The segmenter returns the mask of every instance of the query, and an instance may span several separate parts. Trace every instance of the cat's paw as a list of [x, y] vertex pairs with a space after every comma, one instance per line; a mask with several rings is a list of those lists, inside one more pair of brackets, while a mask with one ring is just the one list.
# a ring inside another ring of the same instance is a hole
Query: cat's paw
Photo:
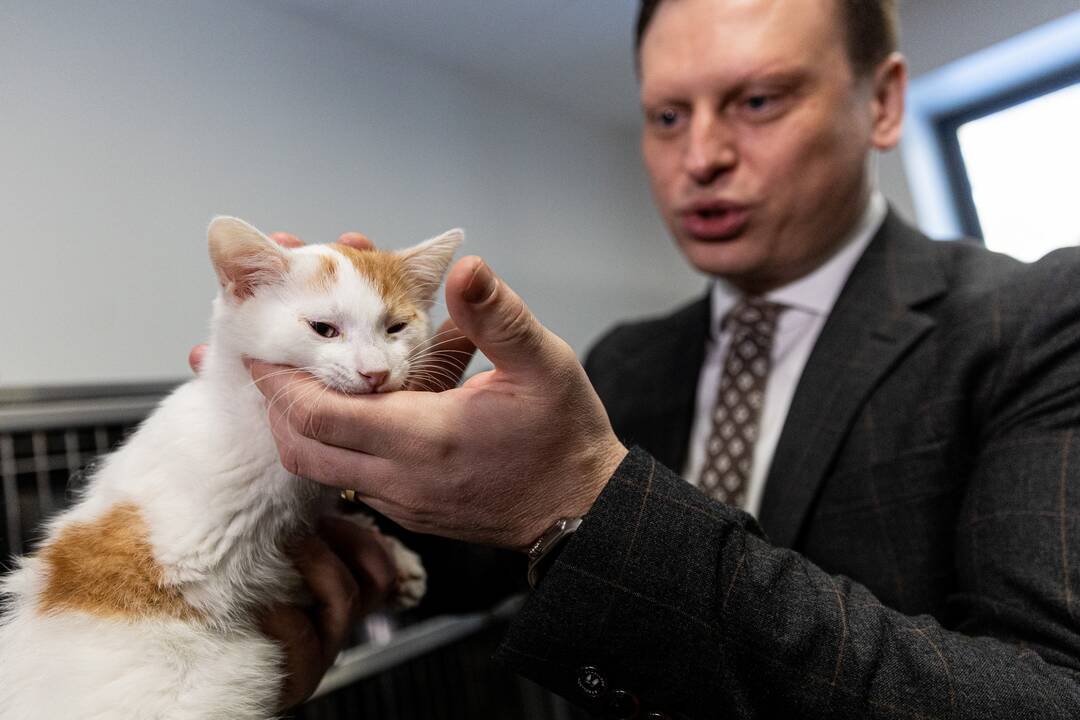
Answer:
[[418, 555], [409, 549], [399, 539], [389, 536], [384, 536], [391, 551], [392, 558], [397, 569], [397, 573], [394, 591], [388, 604], [392, 609], [407, 609], [417, 605], [426, 591], [426, 572]]

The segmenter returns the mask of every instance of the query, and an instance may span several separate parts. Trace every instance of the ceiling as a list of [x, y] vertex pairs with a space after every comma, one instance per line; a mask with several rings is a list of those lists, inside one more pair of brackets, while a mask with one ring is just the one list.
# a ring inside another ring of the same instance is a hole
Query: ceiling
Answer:
[[633, 73], [632, 32], [638, 0], [274, 0], [282, 6], [316, 20], [347, 27], [360, 38], [442, 66], [492, 86], [525, 95], [594, 122], [629, 128], [636, 127], [638, 114], [636, 81]]
[[[498, 89], [532, 97], [587, 120], [629, 129], [638, 127], [637, 87], [633, 71], [632, 32], [639, 0], [253, 0], [265, 4], [274, 4], [317, 21], [346, 28], [363, 41], [424, 59]], [[1023, 30], [1075, 10], [1077, 0], [1028, 0], [1024, 3], [1000, 3], [987, 13], [985, 0], [903, 0], [902, 8], [902, 43], [916, 75]]]

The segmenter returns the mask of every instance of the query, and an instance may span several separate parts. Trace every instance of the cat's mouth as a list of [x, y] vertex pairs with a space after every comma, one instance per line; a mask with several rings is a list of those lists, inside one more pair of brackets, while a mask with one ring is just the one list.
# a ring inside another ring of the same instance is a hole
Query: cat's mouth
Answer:
[[347, 395], [359, 395], [378, 394], [400, 389], [402, 383], [392, 380], [387, 380], [377, 383], [361, 378], [355, 379], [319, 378], [321, 382], [333, 390]]

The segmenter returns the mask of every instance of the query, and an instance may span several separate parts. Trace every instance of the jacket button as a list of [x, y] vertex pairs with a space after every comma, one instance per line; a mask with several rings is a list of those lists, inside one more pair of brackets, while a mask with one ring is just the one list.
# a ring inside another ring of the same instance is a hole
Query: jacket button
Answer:
[[639, 705], [638, 699], [632, 694], [624, 690], [617, 689], [612, 691], [609, 702], [609, 713], [610, 717], [616, 720], [633, 720], [638, 717]]
[[604, 694], [607, 689], [607, 680], [595, 666], [584, 666], [579, 669], [578, 673], [577, 682], [580, 690], [589, 698], [596, 698]]

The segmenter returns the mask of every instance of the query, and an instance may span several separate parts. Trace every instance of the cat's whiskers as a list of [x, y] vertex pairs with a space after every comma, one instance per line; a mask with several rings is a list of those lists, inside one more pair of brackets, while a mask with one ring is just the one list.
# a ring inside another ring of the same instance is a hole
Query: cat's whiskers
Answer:
[[434, 360], [427, 360], [419, 363], [415, 363], [410, 366], [410, 372], [428, 371], [430, 372], [439, 371], [456, 377], [455, 370], [458, 374], [465, 368], [461, 363], [456, 364], [446, 363]]
[[[272, 409], [279, 399], [292, 391], [294, 385], [308, 382], [306, 378], [297, 377], [280, 388], [268, 399], [267, 404], [268, 409]], [[288, 414], [291, 410], [292, 406], [301, 398], [305, 396], [310, 387], [301, 392], [290, 404], [286, 409], [284, 417], [288, 418]], [[318, 385], [313, 386], [318, 388]]]
[[438, 339], [446, 338], [451, 336], [456, 337], [460, 337], [460, 331], [456, 327], [436, 332], [430, 337], [421, 341], [417, 345], [417, 347], [424, 346]]
[[440, 350], [434, 350], [407, 360], [411, 364], [417, 364], [422, 363], [431, 364], [433, 363], [449, 365], [462, 370], [468, 365], [472, 358], [472, 354], [461, 351], [456, 351], [445, 349]]
[[317, 397], [313, 400], [311, 404], [313, 412], [308, 414], [308, 432], [313, 433], [313, 428], [312, 424], [313, 420], [314, 412], [318, 410], [320, 404], [328, 391], [332, 389], [329, 385], [323, 385], [322, 390]]
[[[452, 361], [465, 362], [469, 362], [465, 358], [471, 359], [475, 353], [449, 348], [443, 348], [439, 349], [431, 348], [427, 348], [422, 353], [406, 358], [407, 361], [412, 362], [422, 361], [434, 358], [442, 359], [448, 362]], [[453, 356], [461, 356], [460, 359]]]
[[464, 372], [468, 366], [469, 358], [455, 358], [448, 354], [436, 353], [431, 355], [421, 357], [410, 361], [410, 368], [438, 368], [455, 371], [459, 374]]
[[460, 379], [459, 375], [440, 367], [421, 367], [410, 368], [410, 371], [406, 377], [406, 385], [418, 378], [429, 380], [438, 381], [441, 387], [447, 388], [456, 386]]
[[[293, 426], [288, 422], [293, 409], [298, 403], [306, 400], [317, 392], [322, 391], [319, 395], [320, 401], [322, 396], [330, 387], [324, 384], [320, 384], [307, 387], [301, 391], [285, 410], [284, 417], [290, 428]], [[307, 419], [309, 432], [311, 429], [311, 424], [314, 412], [309, 412]], [[312, 403], [312, 409], [314, 411], [316, 403]]]
[[[450, 344], [459, 340], [460, 336], [454, 336], [435, 343], [428, 344], [414, 348], [407, 357], [411, 359], [425, 352], [432, 351], [441, 346]], [[471, 355], [474, 354], [468, 351], [452, 349], [444, 349], [439, 352], [451, 352]]]
[[439, 376], [452, 386], [456, 385], [461, 379], [462, 373], [458, 368], [452, 369], [448, 368], [442, 365], [422, 365], [410, 370], [408, 377], [412, 377], [422, 374], [429, 376]]
[[301, 367], [289, 367], [269, 373], [260, 377], [258, 380], [253, 379], [243, 387], [246, 388], [256, 385], [259, 381], [278, 376], [295, 372], [303, 372], [312, 373], [318, 370], [318, 366], [303, 366]]

